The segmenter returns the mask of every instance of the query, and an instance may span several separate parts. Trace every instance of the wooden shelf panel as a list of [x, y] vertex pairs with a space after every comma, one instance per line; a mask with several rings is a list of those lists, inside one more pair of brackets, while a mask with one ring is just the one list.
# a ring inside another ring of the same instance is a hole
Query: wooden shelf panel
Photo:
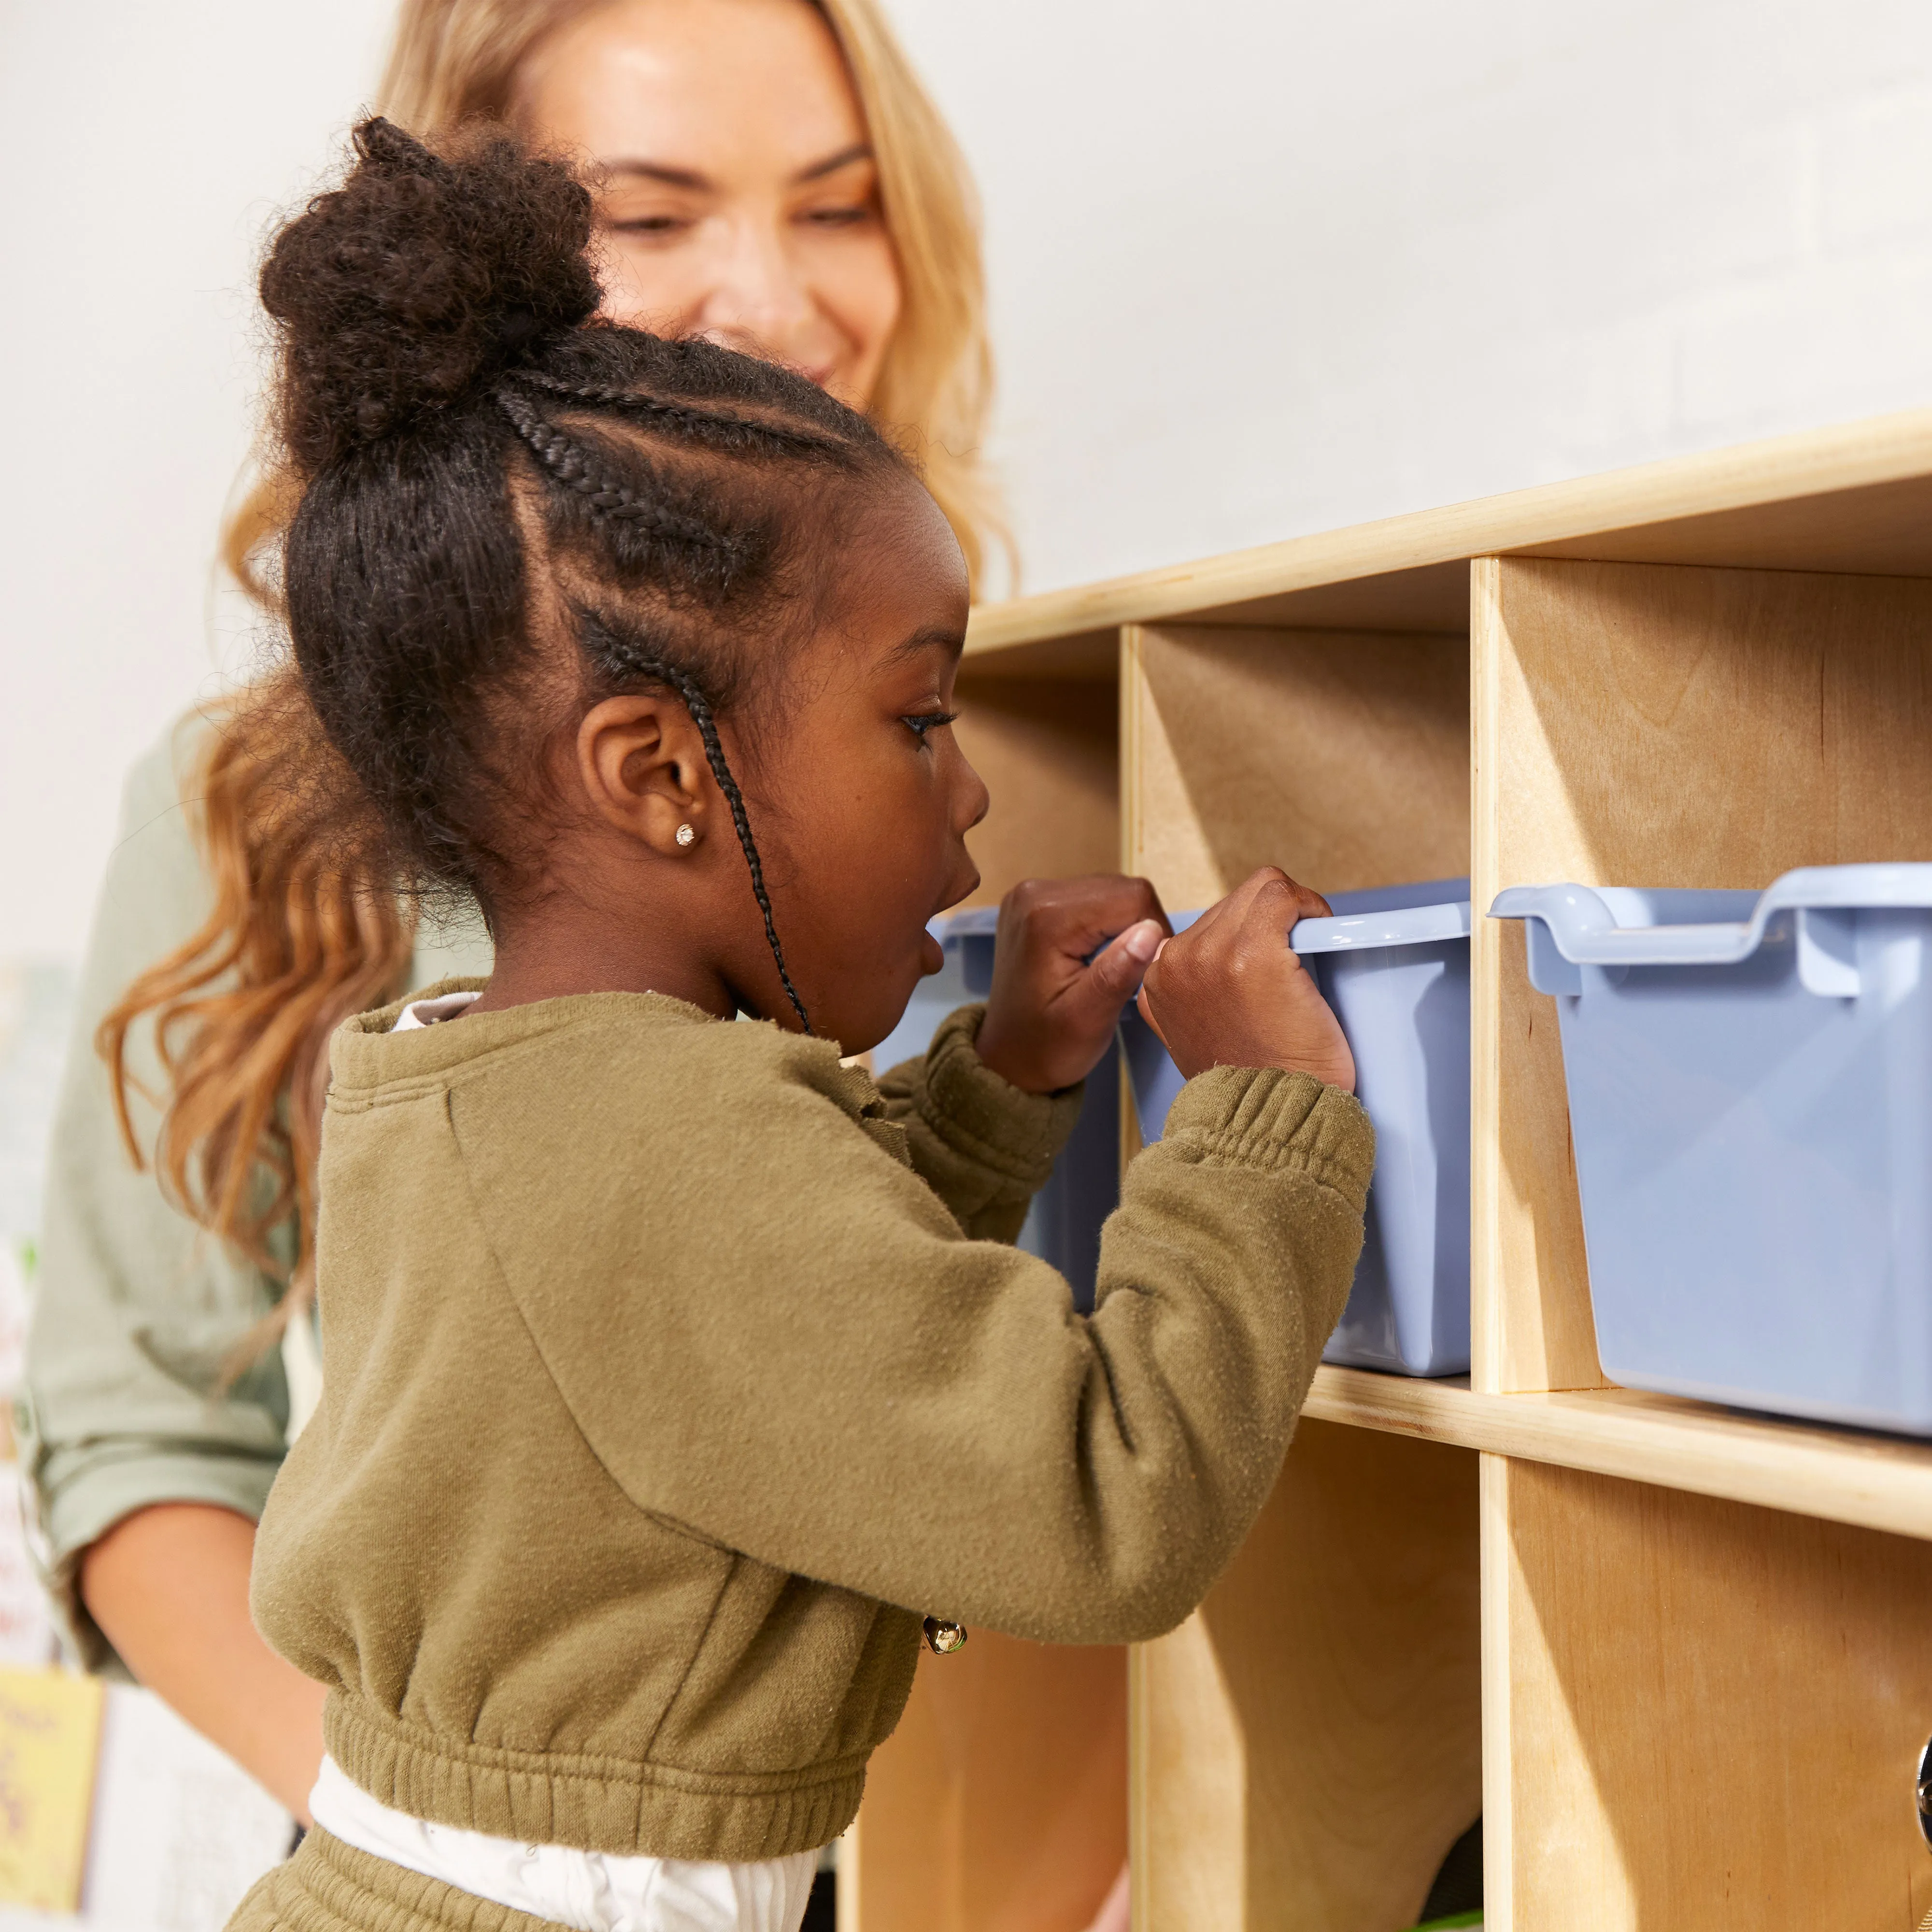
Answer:
[[1144, 1932], [1385, 1931], [1414, 1925], [1442, 1857], [1478, 1814], [1482, 1796], [1479, 1458], [1463, 1450], [1316, 1424], [1299, 1430], [1262, 1518], [1198, 1611], [1177, 1630], [1133, 1652], [1134, 1924]]
[[1318, 1371], [1305, 1414], [1312, 1418], [1443, 1442], [1921, 1538], [1932, 1539], [1932, 1445], [1854, 1431], [1756, 1418], [1706, 1404], [1620, 1388], [1540, 1394], [1485, 1394], [1472, 1390], [1466, 1378], [1424, 1381], [1324, 1364]]
[[1913, 1766], [1932, 1720], [1932, 1655], [1924, 1640], [1924, 1605], [1932, 1589], [1932, 1543], [1521, 1459], [1483, 1458], [1485, 1923], [1505, 1932], [1849, 1932], [1916, 1926], [1932, 1898], [1932, 1870], [1913, 1816]]
[[1467, 626], [1468, 560], [1498, 554], [1564, 556], [1606, 560], [1894, 575], [1932, 575], [1932, 410], [1927, 409], [1524, 490], [980, 608], [973, 614], [966, 650], [998, 662], [1003, 674], [1023, 675], [1035, 656], [1054, 675], [1100, 674], [1112, 633], [1124, 625], [1181, 620], [1305, 628], [1460, 632]]

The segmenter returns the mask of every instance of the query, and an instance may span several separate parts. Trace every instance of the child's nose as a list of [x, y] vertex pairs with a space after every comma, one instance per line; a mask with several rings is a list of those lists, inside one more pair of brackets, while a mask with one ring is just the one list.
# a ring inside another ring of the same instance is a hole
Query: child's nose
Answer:
[[984, 820], [990, 808], [990, 792], [974, 767], [962, 756], [959, 761], [963, 778], [958, 792], [958, 806], [955, 817], [956, 825], [962, 835], [976, 827]]

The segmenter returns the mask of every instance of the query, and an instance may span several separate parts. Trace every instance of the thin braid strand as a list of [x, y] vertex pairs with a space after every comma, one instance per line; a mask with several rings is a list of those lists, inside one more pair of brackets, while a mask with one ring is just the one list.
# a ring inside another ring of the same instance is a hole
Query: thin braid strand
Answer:
[[806, 1036], [814, 1034], [807, 1012], [790, 976], [778, 934], [762, 867], [742, 793], [728, 766], [709, 702], [695, 680], [679, 666], [629, 650], [597, 620], [586, 614], [583, 626], [592, 650], [606, 661], [630, 674], [660, 681], [676, 693], [698, 729], [710, 766], [730, 811], [736, 832], [748, 862], [754, 896], [762, 916], [765, 934], [782, 986]]

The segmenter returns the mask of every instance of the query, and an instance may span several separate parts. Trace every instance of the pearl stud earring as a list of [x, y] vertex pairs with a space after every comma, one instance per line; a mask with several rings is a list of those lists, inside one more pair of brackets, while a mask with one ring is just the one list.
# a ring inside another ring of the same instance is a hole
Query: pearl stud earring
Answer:
[[688, 823], [681, 824], [675, 835], [676, 844], [681, 848], [688, 848], [694, 843], [696, 835], [694, 827]]

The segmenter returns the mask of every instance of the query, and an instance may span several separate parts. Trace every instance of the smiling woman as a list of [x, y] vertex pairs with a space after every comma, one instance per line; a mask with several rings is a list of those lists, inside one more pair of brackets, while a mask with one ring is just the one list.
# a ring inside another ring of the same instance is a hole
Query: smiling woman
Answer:
[[790, 0], [627, 0], [600, 8], [549, 38], [527, 63], [514, 98], [515, 116], [587, 155], [601, 183], [606, 312], [663, 335], [698, 334], [784, 361], [856, 408], [870, 404], [904, 303], [898, 266], [880, 214], [878, 166], [832, 31], [823, 14]]
[[[998, 496], [980, 456], [994, 388], [976, 199], [964, 158], [873, 0], [407, 0], [382, 91], [383, 108], [399, 124], [427, 134], [479, 117], [503, 119], [598, 170], [607, 313], [667, 333], [702, 332], [796, 366], [912, 445], [923, 480], [958, 534], [976, 587], [994, 550], [1012, 554]], [[253, 493], [224, 533], [225, 555], [244, 581], [256, 580], [250, 558], [280, 525], [274, 489]]]
[[[482, 936], [418, 946], [416, 904], [401, 899], [375, 821], [342, 814], [342, 766], [285, 666], [237, 695], [214, 726], [190, 720], [130, 778], [124, 828], [91, 941], [81, 1006], [105, 1057], [71, 1056], [51, 1155], [45, 1244], [22, 1428], [59, 1588], [84, 1650], [98, 1661], [112, 1652], [302, 1815], [320, 1754], [319, 1694], [263, 1647], [249, 1623], [247, 1587], [255, 1522], [290, 1442], [291, 1389], [275, 1343], [303, 1360], [314, 1227], [313, 1182], [330, 1035], [345, 1017], [456, 967], [488, 966]], [[992, 382], [974, 198], [959, 154], [872, 0], [407, 0], [382, 92], [392, 118], [424, 135], [477, 119], [504, 121], [593, 178], [590, 304], [666, 337], [703, 337], [789, 366], [876, 423], [918, 469], [974, 573], [1000, 526], [977, 454]], [[224, 555], [271, 610], [278, 608], [290, 494], [271, 475], [230, 521]], [[944, 710], [930, 664], [921, 663], [898, 736]]]

